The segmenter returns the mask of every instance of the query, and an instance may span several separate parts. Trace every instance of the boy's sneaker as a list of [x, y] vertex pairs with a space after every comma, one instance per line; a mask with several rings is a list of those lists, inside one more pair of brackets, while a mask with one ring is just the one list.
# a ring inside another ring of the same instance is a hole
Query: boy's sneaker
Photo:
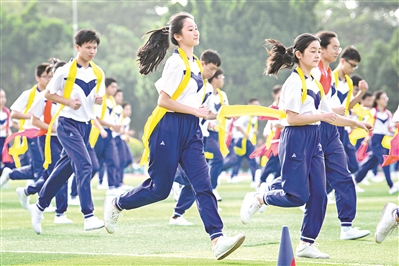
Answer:
[[28, 197], [25, 193], [25, 188], [21, 187], [18, 187], [16, 190], [16, 192], [19, 198], [21, 206], [25, 209], [28, 210], [29, 204], [29, 195]]
[[330, 257], [327, 254], [320, 252], [314, 244], [306, 243], [304, 244], [299, 244], [296, 248], [296, 255], [297, 257], [314, 258], [327, 259]]
[[54, 207], [50, 202], [50, 205], [46, 208], [45, 208], [44, 212], [47, 213], [52, 213], [56, 211], [56, 207]]
[[69, 200], [68, 201], [68, 205], [71, 206], [80, 206], [80, 200], [78, 196], [71, 196]]
[[217, 201], [222, 201], [222, 197], [221, 197], [216, 189], [213, 189], [212, 191]]
[[42, 219], [42, 211], [40, 211], [36, 205], [37, 204], [32, 204], [28, 206], [28, 208], [31, 218], [31, 223], [34, 230], [37, 234], [40, 234], [42, 231], [41, 223]]
[[99, 229], [103, 227], [104, 227], [104, 222], [98, 219], [97, 217], [93, 216], [92, 217], [84, 219], [84, 229], [85, 231], [89, 231]]
[[2, 172], [0, 178], [0, 188], [7, 183], [10, 178], [9, 177], [9, 176], [12, 171], [10, 168], [6, 167], [5, 167]]
[[389, 194], [392, 195], [398, 192], [399, 190], [399, 182], [394, 183], [393, 185], [389, 190]]
[[245, 239], [245, 235], [241, 234], [238, 235], [233, 237], [227, 237], [223, 236], [219, 237], [219, 238], [216, 244], [212, 249], [217, 260], [221, 260], [223, 259], [233, 252], [239, 247], [241, 246]]
[[120, 211], [116, 208], [114, 204], [114, 199], [116, 198], [110, 197], [105, 197], [104, 202], [104, 222], [107, 232], [111, 234], [115, 232], [116, 228], [116, 224], [118, 219], [121, 214], [121, 211]]
[[190, 226], [194, 224], [192, 223], [187, 221], [184, 217], [180, 216], [176, 218], [171, 217], [169, 221], [169, 224], [172, 225], [186, 226]]
[[61, 215], [59, 216], [55, 216], [54, 220], [54, 224], [72, 224], [73, 222], [72, 220], [68, 219], [66, 215]]
[[341, 227], [340, 239], [343, 240], [352, 240], [364, 237], [370, 234], [370, 231], [368, 230], [359, 230], [358, 228], [350, 227]]
[[390, 203], [386, 203], [382, 212], [382, 214], [379, 222], [376, 228], [376, 230], [374, 238], [377, 243], [382, 243], [385, 239], [387, 236], [391, 234], [395, 227], [398, 227], [399, 223], [396, 220], [396, 215], [398, 207], [396, 204]]
[[256, 197], [259, 193], [254, 192], [250, 192], [245, 195], [241, 208], [240, 213], [241, 220], [243, 224], [245, 224], [249, 223], [250, 219], [261, 207], [261, 205]]

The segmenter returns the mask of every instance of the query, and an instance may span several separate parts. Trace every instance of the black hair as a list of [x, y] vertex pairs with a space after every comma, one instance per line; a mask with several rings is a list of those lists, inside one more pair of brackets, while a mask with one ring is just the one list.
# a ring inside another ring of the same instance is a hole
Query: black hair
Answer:
[[48, 74], [47, 73], [47, 71], [50, 66], [50, 63], [45, 62], [43, 63], [42, 63], [35, 68], [35, 75], [39, 77], [44, 73]]
[[216, 51], [212, 50], [206, 50], [201, 54], [200, 59], [200, 60], [205, 62], [205, 64], [213, 63], [214, 64], [219, 67], [220, 67], [221, 63], [221, 59], [219, 55]]
[[132, 105], [128, 102], [123, 102], [122, 105], [123, 110], [125, 107], [125, 106], [130, 105]]
[[113, 83], [115, 82], [116, 83], [118, 82], [114, 79], [110, 77], [107, 77], [105, 80], [105, 87], [107, 87]]
[[377, 90], [379, 91], [375, 91], [373, 95], [375, 96], [373, 104], [373, 108], [376, 108], [377, 106], [377, 100], [379, 100], [384, 93], [385, 95], [385, 92], [381, 90]]
[[117, 89], [114, 95], [114, 96], [119, 93], [123, 93], [123, 90], [121, 89]]
[[363, 78], [363, 77], [358, 74], [354, 74], [350, 76], [351, 80], [352, 78], [353, 86], [358, 86], [359, 82], [364, 79]]
[[282, 89], [282, 85], [279, 84], [275, 85], [272, 89], [272, 94], [274, 95], [278, 94], [281, 90]]
[[250, 98], [248, 101], [249, 105], [250, 104], [254, 102], [257, 101], [259, 102], [260, 101], [256, 98]]
[[363, 96], [362, 95], [362, 100], [364, 100], [369, 97], [372, 97], [374, 95], [370, 92], [368, 91], [367, 90]]
[[329, 31], [318, 31], [320, 32], [316, 33], [316, 37], [320, 38], [320, 43], [321, 47], [325, 48], [329, 45], [332, 38], [338, 38], [337, 34], [335, 32]]
[[83, 29], [79, 31], [78, 31], [75, 36], [74, 38], [75, 40], [75, 44], [81, 46], [85, 43], [87, 43], [96, 42], [98, 46], [100, 44], [100, 40], [99, 35], [98, 33], [90, 29]]
[[213, 76], [209, 79], [208, 80], [209, 84], [210, 83], [214, 80], [213, 79], [218, 77], [218, 76], [223, 74], [223, 70], [220, 68], [218, 68]]
[[271, 46], [270, 50], [266, 48], [269, 57], [266, 62], [266, 66], [265, 73], [269, 75], [274, 74], [276, 77], [279, 70], [287, 68], [290, 69], [299, 62], [297, 56], [296, 58], [295, 52], [298, 51], [303, 54], [305, 49], [314, 41], [321, 41], [318, 37], [308, 33], [304, 33], [296, 37], [294, 41], [294, 45], [290, 47], [286, 48], [280, 41], [272, 39], [265, 39], [266, 44]]
[[359, 62], [361, 61], [361, 57], [360, 54], [354, 46], [349, 46], [351, 47], [346, 47], [343, 51], [341, 55], [341, 58], [348, 60], [353, 60]]
[[47, 66], [46, 72], [47, 74], [51, 74], [55, 73], [56, 70], [60, 67], [61, 67], [66, 64], [66, 62], [61, 60], [57, 58], [51, 58], [48, 60], [50, 63], [48, 67]]
[[150, 34], [150, 36], [146, 43], [137, 51], [138, 63], [139, 70], [140, 74], [146, 75], [155, 70], [156, 70], [164, 58], [168, 50], [171, 43], [177, 46], [179, 44], [174, 37], [175, 34], [181, 34], [184, 22], [187, 18], [194, 19], [194, 17], [190, 14], [185, 12], [181, 12], [172, 16], [169, 21], [169, 25], [156, 30], [149, 31], [144, 35]]

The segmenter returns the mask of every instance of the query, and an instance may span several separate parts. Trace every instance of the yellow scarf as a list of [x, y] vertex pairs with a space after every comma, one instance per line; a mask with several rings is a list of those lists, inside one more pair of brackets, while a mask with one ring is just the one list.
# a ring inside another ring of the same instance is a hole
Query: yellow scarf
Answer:
[[[53, 116], [51, 121], [49, 125], [45, 141], [45, 161], [43, 165], [44, 168], [47, 169], [48, 165], [52, 163], [51, 152], [50, 142], [51, 138], [52, 127], [54, 123], [58, 117], [61, 111], [66, 105], [60, 105], [60, 107], [56, 114]], [[72, 62], [69, 71], [64, 88], [64, 93], [63, 97], [69, 100], [75, 82], [78, 68], [77, 66], [76, 57]], [[96, 91], [98, 93], [103, 79], [103, 75], [100, 69], [95, 63], [91, 61], [90, 64], [95, 75], [97, 80]]]
[[[240, 156], [242, 156], [246, 154], [246, 147], [247, 139], [248, 138], [244, 137], [241, 142], [241, 148], [236, 146], [234, 148], [235, 153]], [[252, 123], [253, 116], [249, 116], [249, 122], [246, 131], [246, 135], [249, 135], [250, 131], [251, 131]], [[253, 145], [256, 145], [256, 135], [257, 134], [253, 133], [250, 140]], [[254, 125], [254, 130], [256, 133], [256, 131], [258, 127], [258, 121], [256, 121], [256, 122]]]
[[[91, 121], [92, 125], [92, 126], [89, 137], [89, 142], [91, 146], [92, 147], [94, 148], [100, 134], [100, 130], [94, 125], [94, 120]], [[103, 97], [103, 98], [101, 114], [100, 119], [103, 120], [105, 116], [105, 113], [107, 108], [106, 99], [107, 99], [105, 94]], [[111, 100], [112, 104], [112, 111], [111, 116], [113, 115], [116, 103], [111, 95], [109, 98]]]
[[[345, 75], [346, 83], [347, 81], [349, 89], [346, 101], [346, 107], [345, 105], [346, 110], [345, 111], [345, 115], [348, 115], [349, 111], [350, 104], [352, 93], [353, 95], [353, 82], [351, 78], [347, 75]], [[337, 68], [333, 73], [334, 74], [335, 82], [335, 87], [338, 93], [339, 75]]]
[[[21, 162], [20, 164], [19, 156], [23, 154], [27, 151], [28, 148], [27, 139], [24, 135], [22, 138], [22, 144], [21, 141], [21, 136], [17, 136], [14, 140], [13, 146], [9, 148], [9, 153], [13, 158], [14, 161], [17, 168], [21, 167]], [[28, 111], [32, 105], [34, 101], [36, 95], [37, 89], [37, 85], [34, 85], [30, 90], [32, 91], [30, 91], [27, 104], [23, 112], [23, 114], [27, 114]], [[19, 122], [19, 131], [22, 131], [24, 125], [26, 121], [25, 119], [20, 119]]]
[[[151, 135], [155, 128], [166, 113], [167, 109], [157, 106], [153, 111], [151, 115], [148, 119], [144, 127], [144, 131], [142, 139], [144, 147], [144, 151], [139, 165], [144, 165], [148, 163], [149, 155], [149, 139]], [[181, 82], [176, 90], [172, 96], [172, 100], [176, 101], [181, 94], [187, 86], [188, 83], [191, 77], [191, 70], [189, 62], [187, 56], [184, 51], [180, 48], [178, 48], [178, 52], [182, 59], [185, 65], [186, 72]], [[202, 73], [202, 67], [200, 61], [194, 56], [199, 67]]]

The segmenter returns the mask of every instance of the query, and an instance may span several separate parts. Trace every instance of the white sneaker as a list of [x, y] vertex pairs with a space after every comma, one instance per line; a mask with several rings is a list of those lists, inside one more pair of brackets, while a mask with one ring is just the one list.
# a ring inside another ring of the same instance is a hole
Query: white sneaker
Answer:
[[104, 222], [98, 219], [97, 217], [93, 216], [92, 217], [84, 219], [84, 230], [87, 231], [99, 229], [103, 227], [104, 227]]
[[169, 223], [171, 225], [188, 226], [190, 226], [194, 224], [192, 223], [187, 221], [184, 217], [180, 216], [174, 219], [173, 217], [170, 218]]
[[370, 185], [370, 181], [369, 183], [368, 178], [364, 178], [361, 183], [362, 184], [366, 186], [369, 186]]
[[242, 177], [238, 176], [233, 176], [235, 177], [231, 177], [228, 183], [241, 183], [242, 181]]
[[355, 191], [358, 193], [362, 193], [366, 191], [360, 187], [356, 184], [355, 185]]
[[376, 232], [375, 233], [374, 238], [377, 243], [382, 243], [388, 235], [390, 235], [393, 231], [396, 226], [397, 228], [399, 224], [396, 220], [396, 214], [398, 207], [396, 204], [390, 203], [386, 203], [382, 212], [382, 214], [379, 222], [376, 228]]
[[212, 249], [217, 260], [221, 260], [223, 259], [233, 252], [239, 247], [241, 246], [245, 239], [245, 235], [241, 234], [238, 235], [233, 237], [228, 237], [222, 236], [218, 239], [216, 244]]
[[254, 192], [250, 192], [245, 195], [241, 208], [240, 213], [241, 220], [243, 224], [245, 224], [249, 223], [250, 219], [261, 207], [261, 205], [256, 197], [259, 193]]
[[364, 237], [370, 234], [370, 231], [368, 230], [359, 230], [358, 228], [348, 227], [341, 227], [340, 239], [343, 240], [352, 240]]
[[263, 204], [259, 210], [259, 213], [264, 213], [266, 210], [267, 205]]
[[217, 201], [222, 201], [222, 197], [219, 195], [217, 190], [215, 189], [212, 190], [212, 191]]
[[182, 185], [181, 185], [177, 182], [173, 182], [172, 189], [173, 196], [175, 201], [177, 202], [180, 196], [181, 191], [183, 187]]
[[50, 202], [50, 205], [46, 208], [45, 208], [44, 212], [47, 213], [52, 213], [56, 211], [56, 207], [54, 207]]
[[270, 192], [270, 188], [268, 183], [266, 182], [262, 182], [259, 187], [259, 193], [262, 194], [266, 194], [269, 190]]
[[133, 186], [125, 185], [127, 184], [123, 184], [119, 187], [117, 188], [124, 191], [126, 191], [130, 190], [134, 187]]
[[327, 259], [330, 257], [327, 254], [320, 252], [314, 244], [306, 243], [304, 244], [299, 244], [296, 248], [296, 255], [297, 257], [314, 258]]
[[397, 182], [393, 184], [393, 185], [389, 190], [389, 194], [392, 195], [398, 192], [399, 190], [399, 183]]
[[116, 224], [118, 219], [121, 214], [121, 211], [120, 211], [116, 208], [114, 204], [114, 199], [116, 198], [110, 197], [105, 197], [104, 202], [104, 222], [106, 231], [111, 234], [115, 232], [116, 228]]
[[28, 206], [28, 208], [31, 218], [31, 223], [34, 230], [37, 234], [40, 234], [42, 231], [41, 223], [42, 219], [42, 211], [40, 211], [36, 205], [37, 204], [32, 204]]
[[106, 192], [106, 196], [119, 196], [125, 192], [118, 188], [108, 188], [108, 190]]
[[25, 193], [25, 188], [21, 187], [18, 187], [16, 190], [16, 192], [19, 198], [21, 206], [25, 209], [28, 210], [29, 204], [29, 195], [28, 197]]
[[7, 183], [10, 178], [9, 177], [9, 176], [12, 171], [10, 168], [6, 167], [5, 167], [2, 172], [1, 176], [0, 177], [0, 188]]
[[74, 196], [76, 197], [70, 197], [68, 201], [68, 205], [71, 206], [80, 206], [80, 203], [79, 196]]
[[328, 194], [327, 195], [327, 204], [335, 204], [336, 202], [335, 198], [335, 194], [334, 190], [332, 191]]
[[61, 215], [59, 216], [55, 216], [54, 219], [54, 224], [72, 224], [73, 222], [72, 220], [68, 219], [66, 215]]
[[258, 187], [258, 183], [257, 183], [254, 181], [250, 183], [250, 188], [257, 188]]

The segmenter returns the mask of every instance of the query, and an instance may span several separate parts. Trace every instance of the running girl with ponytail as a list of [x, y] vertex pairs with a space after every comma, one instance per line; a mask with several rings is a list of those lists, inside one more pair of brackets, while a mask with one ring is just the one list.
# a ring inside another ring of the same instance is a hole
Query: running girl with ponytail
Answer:
[[162, 77], [154, 84], [159, 93], [158, 104], [145, 125], [143, 140], [146, 150], [142, 158], [142, 162], [149, 158], [148, 179], [130, 191], [116, 198], [106, 198], [104, 202], [104, 211], [105, 227], [110, 234], [115, 232], [117, 220], [122, 210], [131, 210], [166, 199], [170, 192], [179, 162], [185, 171], [194, 191], [201, 218], [213, 244], [213, 252], [218, 260], [225, 258], [243, 243], [245, 236], [241, 234], [234, 237], [225, 237], [222, 232], [223, 223], [217, 211], [217, 203], [212, 191], [208, 169], [203, 152], [204, 148], [201, 131], [199, 125], [199, 118], [205, 118], [208, 114], [207, 108], [201, 107], [203, 92], [205, 84], [201, 72], [201, 65], [199, 61], [193, 54], [194, 47], [198, 45], [200, 35], [192, 15], [185, 13], [177, 13], [169, 20], [169, 26], [148, 32], [150, 36], [145, 45], [138, 50], [138, 60], [140, 73], [146, 75], [155, 70], [163, 60], [169, 47], [169, 40], [178, 47], [168, 59], [163, 70]]

